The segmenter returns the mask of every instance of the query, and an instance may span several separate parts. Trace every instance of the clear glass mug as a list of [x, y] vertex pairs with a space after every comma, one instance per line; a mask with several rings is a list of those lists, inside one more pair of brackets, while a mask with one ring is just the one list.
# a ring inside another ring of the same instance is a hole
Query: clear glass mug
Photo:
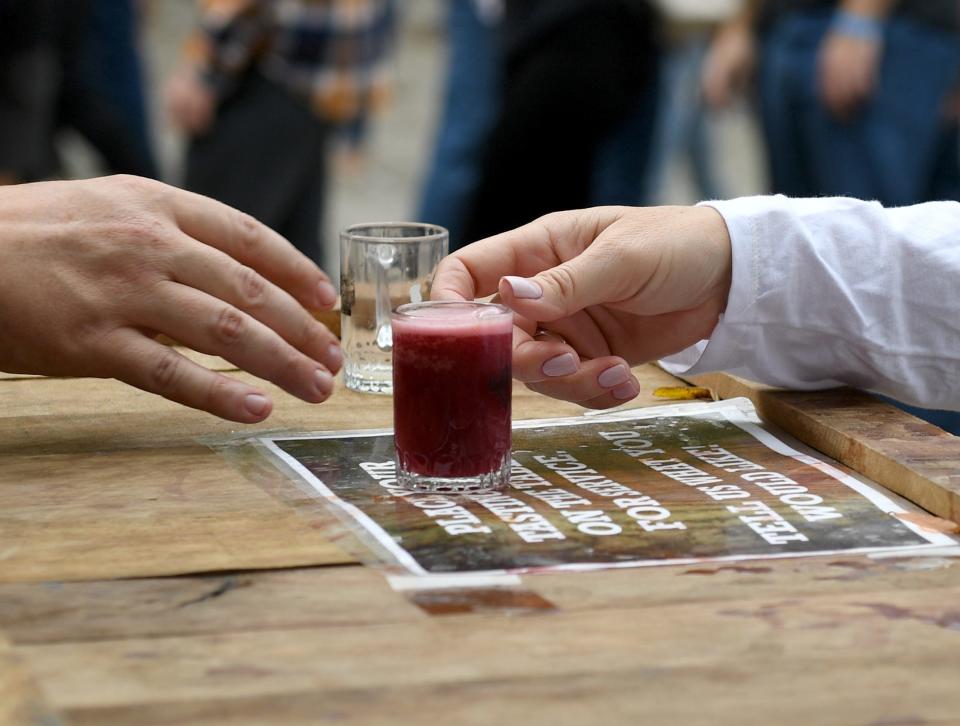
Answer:
[[432, 224], [393, 222], [389, 223], [369, 223], [353, 225], [341, 232], [341, 336], [344, 359], [343, 369], [345, 386], [354, 391], [387, 394], [393, 393], [391, 312], [400, 305], [429, 299], [434, 274], [441, 259], [448, 253], [449, 235], [445, 228]]

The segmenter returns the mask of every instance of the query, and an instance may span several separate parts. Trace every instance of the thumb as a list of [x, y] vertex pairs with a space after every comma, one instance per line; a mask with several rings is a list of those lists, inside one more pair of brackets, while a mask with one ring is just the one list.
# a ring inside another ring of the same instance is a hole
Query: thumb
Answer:
[[609, 264], [608, 256], [592, 253], [594, 248], [589, 248], [578, 256], [529, 278], [510, 276], [502, 277], [499, 283], [499, 292], [502, 300], [519, 314], [529, 319], [547, 322], [567, 317], [587, 307], [613, 301], [617, 292], [614, 277], [618, 266]]

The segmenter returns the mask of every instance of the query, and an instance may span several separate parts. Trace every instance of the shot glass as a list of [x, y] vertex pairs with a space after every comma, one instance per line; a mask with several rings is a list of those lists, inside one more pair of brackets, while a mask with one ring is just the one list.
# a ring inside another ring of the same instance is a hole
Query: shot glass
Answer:
[[388, 394], [392, 392], [391, 353], [392, 348], [391, 311], [401, 304], [428, 300], [435, 270], [448, 249], [448, 231], [437, 225], [413, 223], [373, 223], [353, 225], [341, 232], [341, 332], [345, 386], [354, 391]]
[[508, 484], [510, 467], [512, 372], [512, 311], [499, 304], [467, 302], [425, 302], [400, 306], [392, 315], [394, 343], [393, 354], [394, 414], [395, 446], [399, 485], [410, 490], [444, 493], [476, 493], [501, 489]]

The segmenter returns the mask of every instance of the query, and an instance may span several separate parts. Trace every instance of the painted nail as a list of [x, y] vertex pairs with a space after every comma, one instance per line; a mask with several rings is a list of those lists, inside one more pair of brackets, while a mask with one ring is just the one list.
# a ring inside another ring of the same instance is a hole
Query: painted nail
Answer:
[[265, 412], [269, 405], [269, 401], [265, 396], [258, 394], [248, 394], [244, 400], [244, 406], [248, 413], [255, 416], [260, 416]]
[[315, 385], [320, 394], [327, 395], [333, 391], [333, 377], [328, 371], [321, 369], [317, 369], [314, 375]]
[[629, 380], [630, 373], [626, 366], [621, 364], [609, 368], [603, 371], [597, 378], [599, 385], [605, 388], [612, 388], [624, 383]]
[[542, 366], [542, 371], [545, 376], [555, 377], [569, 375], [578, 371], [578, 362], [574, 355], [570, 353], [565, 353], [547, 360]]
[[322, 306], [328, 306], [335, 303], [337, 296], [334, 287], [329, 282], [323, 281], [317, 285], [317, 296], [319, 301]]
[[342, 364], [343, 357], [340, 345], [336, 343], [332, 343], [329, 347], [328, 352], [328, 367], [332, 370], [339, 370]]
[[519, 299], [538, 299], [542, 297], [543, 291], [539, 284], [526, 278], [514, 276], [505, 276], [503, 279], [510, 287], [515, 297]]
[[626, 400], [634, 398], [638, 392], [634, 387], [633, 381], [628, 381], [617, 386], [611, 390], [611, 395], [618, 400]]

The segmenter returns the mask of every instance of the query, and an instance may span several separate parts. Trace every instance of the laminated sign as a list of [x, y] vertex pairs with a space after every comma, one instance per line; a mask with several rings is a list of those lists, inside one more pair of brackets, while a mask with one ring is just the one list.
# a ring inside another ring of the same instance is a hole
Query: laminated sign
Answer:
[[739, 400], [514, 423], [511, 487], [496, 493], [462, 496], [407, 492], [397, 487], [390, 431], [363, 431], [260, 437], [257, 446], [305, 491], [318, 498], [382, 561], [414, 575], [469, 572], [517, 573], [804, 556], [884, 550], [913, 550], [955, 544], [952, 536], [924, 530], [898, 517], [907, 511], [877, 489], [835, 465], [795, 450], [764, 429], [748, 400]]

